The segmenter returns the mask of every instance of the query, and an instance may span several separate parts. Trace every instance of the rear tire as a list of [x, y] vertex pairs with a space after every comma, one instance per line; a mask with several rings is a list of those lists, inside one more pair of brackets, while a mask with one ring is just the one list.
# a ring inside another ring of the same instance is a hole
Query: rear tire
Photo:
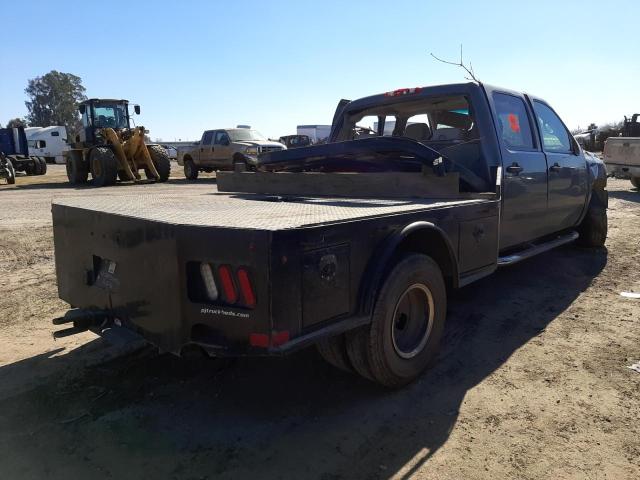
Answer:
[[45, 175], [47, 172], [47, 166], [46, 159], [43, 157], [38, 157], [38, 159], [40, 163], [40, 171], [39, 175]]
[[68, 156], [66, 160], [66, 169], [68, 181], [72, 184], [76, 185], [81, 184], [85, 184], [88, 179], [88, 166], [87, 162], [82, 161], [78, 156]]
[[428, 256], [420, 254], [408, 254], [401, 259], [390, 272], [380, 292], [373, 312], [371, 325], [366, 329], [368, 364], [377, 382], [387, 387], [396, 388], [403, 386], [415, 380], [428, 366], [436, 356], [444, 328], [447, 304], [446, 289], [442, 273], [437, 263]]
[[346, 349], [345, 338], [344, 334], [339, 335], [323, 339], [316, 344], [316, 348], [325, 361], [339, 369], [347, 372], [352, 373], [353, 371]]
[[[160, 176], [159, 182], [166, 182], [170, 176], [171, 166], [170, 159], [165, 148], [158, 145], [147, 146], [150, 155], [158, 173]], [[146, 168], [145, 171], [147, 178], [155, 179]]]
[[640, 177], [632, 177], [630, 180], [632, 184], [635, 188], [640, 190]]
[[607, 207], [607, 194], [606, 190], [594, 190], [584, 219], [578, 228], [579, 237], [576, 243], [581, 246], [591, 248], [603, 247], [606, 240], [608, 230]]
[[90, 154], [90, 163], [92, 176], [94, 185], [99, 187], [115, 185], [118, 173], [118, 162], [114, 153], [110, 148], [104, 147], [95, 147]]
[[198, 177], [198, 169], [195, 165], [193, 161], [190, 159], [188, 159], [184, 161], [184, 171], [185, 177], [189, 180], [196, 180]]

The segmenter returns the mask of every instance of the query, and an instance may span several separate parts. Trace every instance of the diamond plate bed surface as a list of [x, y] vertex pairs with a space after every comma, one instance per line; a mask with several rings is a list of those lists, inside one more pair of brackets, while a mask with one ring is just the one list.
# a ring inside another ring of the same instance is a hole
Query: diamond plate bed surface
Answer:
[[478, 203], [485, 201], [481, 199], [447, 200], [392, 200], [329, 198], [298, 198], [281, 201], [262, 195], [240, 195], [214, 193], [197, 195], [156, 195], [146, 194], [115, 196], [94, 196], [74, 197], [54, 200], [52, 204], [178, 225], [186, 225], [263, 230], [282, 230], [395, 214], [455, 205]]

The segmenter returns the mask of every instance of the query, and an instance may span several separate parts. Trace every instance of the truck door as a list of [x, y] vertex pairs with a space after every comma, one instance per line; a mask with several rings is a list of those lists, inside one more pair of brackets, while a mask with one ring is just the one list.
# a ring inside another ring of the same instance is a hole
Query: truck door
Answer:
[[223, 130], [217, 131], [216, 132], [214, 140], [214, 148], [215, 146], [214, 159], [215, 165], [220, 168], [230, 169], [232, 166], [231, 141], [227, 132]]
[[214, 148], [213, 143], [214, 131], [205, 131], [203, 135], [202, 140], [199, 146], [199, 153], [198, 164], [205, 166], [212, 165], [213, 159], [213, 154]]
[[502, 249], [531, 241], [549, 232], [545, 226], [547, 209], [547, 165], [545, 156], [535, 135], [532, 123], [533, 115], [524, 97], [517, 94], [498, 91], [494, 91], [488, 96], [495, 112], [494, 119], [502, 154], [503, 172], [503, 199], [500, 237], [500, 245]]
[[588, 177], [586, 161], [578, 146], [559, 117], [547, 104], [540, 100], [534, 99], [532, 103], [543, 150], [546, 156], [549, 171], [548, 176], [548, 221], [552, 223], [555, 231], [573, 227], [577, 224], [582, 212], [587, 194]]

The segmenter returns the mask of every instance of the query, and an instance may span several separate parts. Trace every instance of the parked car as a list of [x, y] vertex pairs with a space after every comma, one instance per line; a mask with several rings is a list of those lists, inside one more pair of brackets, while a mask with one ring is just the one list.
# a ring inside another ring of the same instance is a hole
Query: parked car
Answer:
[[178, 156], [178, 163], [184, 167], [185, 178], [193, 180], [197, 178], [200, 171], [210, 172], [217, 170], [232, 170], [235, 163], [244, 163], [250, 169], [254, 167], [257, 161], [257, 156], [262, 153], [286, 149], [281, 143], [268, 140], [256, 130], [245, 128], [230, 128], [226, 129], [207, 130], [203, 134], [199, 143], [191, 148], [182, 150]]
[[[314, 343], [328, 363], [389, 387], [400, 387], [417, 378], [435, 359], [443, 336], [449, 289], [466, 286], [505, 267], [574, 240], [586, 247], [602, 247], [607, 235], [606, 170], [597, 156], [586, 156], [551, 106], [538, 97], [477, 83], [469, 83], [398, 90], [342, 103], [337, 109], [328, 144], [260, 154], [255, 173], [222, 172], [218, 177], [218, 193], [155, 198], [152, 209], [137, 197], [67, 197], [54, 200], [52, 208], [58, 295], [75, 308], [53, 323], [71, 325], [54, 336], [65, 336], [90, 329], [99, 334], [133, 332], [163, 350], [180, 355], [184, 349], [199, 348], [211, 356], [281, 355]], [[374, 134], [360, 139], [362, 126], [382, 118]], [[395, 123], [392, 135], [384, 135], [386, 118]]]

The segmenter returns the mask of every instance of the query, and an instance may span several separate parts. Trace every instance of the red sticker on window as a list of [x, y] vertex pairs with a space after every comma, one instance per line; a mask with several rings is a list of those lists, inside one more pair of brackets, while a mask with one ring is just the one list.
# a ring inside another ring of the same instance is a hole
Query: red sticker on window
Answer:
[[509, 114], [508, 117], [509, 122], [511, 130], [514, 132], [518, 133], [520, 132], [520, 128], [518, 116], [514, 114]]

